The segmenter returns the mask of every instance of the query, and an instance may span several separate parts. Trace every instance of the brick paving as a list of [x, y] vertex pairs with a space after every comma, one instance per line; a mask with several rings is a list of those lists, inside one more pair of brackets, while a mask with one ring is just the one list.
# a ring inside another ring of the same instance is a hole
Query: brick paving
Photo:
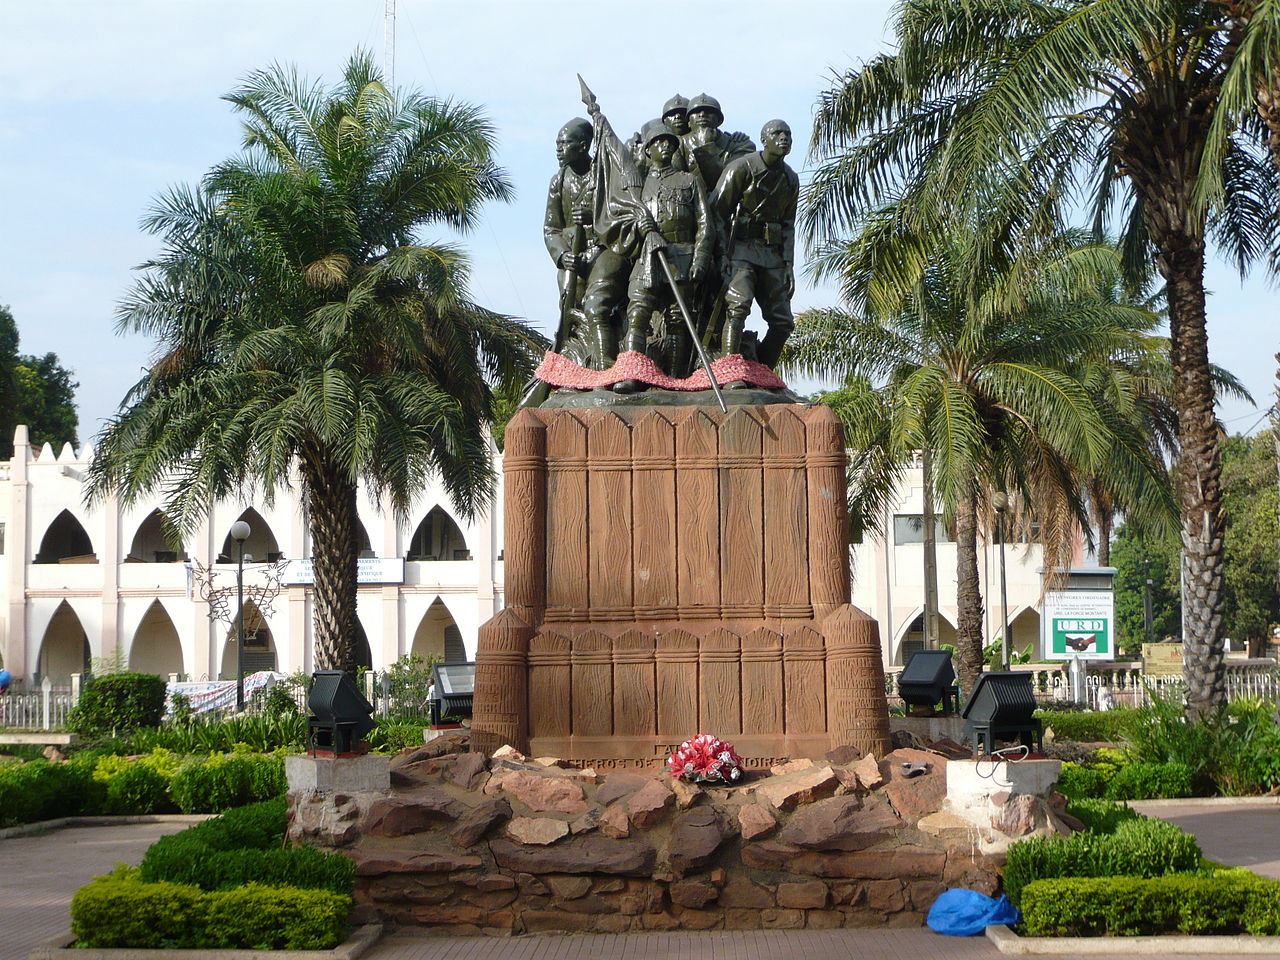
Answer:
[[116, 862], [138, 863], [149, 845], [161, 836], [184, 830], [189, 823], [173, 822], [108, 826], [69, 827], [31, 836], [0, 839], [0, 960], [24, 960], [31, 949], [69, 929], [69, 904], [74, 891], [93, 877], [110, 871]]
[[1221, 863], [1236, 866], [1244, 866], [1263, 876], [1280, 879], [1280, 801], [1263, 805], [1255, 803], [1197, 803], [1193, 799], [1172, 804], [1165, 802], [1134, 802], [1130, 805], [1144, 814], [1175, 823], [1196, 836], [1206, 858]]

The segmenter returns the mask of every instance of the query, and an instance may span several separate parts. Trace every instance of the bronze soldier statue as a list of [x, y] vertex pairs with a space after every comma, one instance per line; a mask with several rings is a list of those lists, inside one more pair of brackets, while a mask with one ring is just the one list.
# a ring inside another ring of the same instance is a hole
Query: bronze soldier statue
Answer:
[[769, 330], [759, 346], [757, 360], [773, 368], [794, 325], [790, 302], [794, 292], [794, 228], [799, 190], [798, 176], [784, 160], [792, 146], [791, 130], [783, 120], [770, 120], [761, 131], [762, 150], [733, 160], [726, 166], [709, 201], [729, 232], [725, 254], [725, 324], [719, 352], [723, 356], [741, 353], [743, 327], [753, 299], [758, 303]]
[[603, 245], [593, 226], [595, 180], [589, 151], [594, 129], [589, 121], [575, 117], [559, 131], [556, 141], [556, 156], [561, 166], [550, 182], [544, 221], [544, 238], [548, 252], [560, 271], [561, 317], [556, 339], [556, 351], [575, 355], [593, 369], [607, 369], [616, 357], [618, 335], [613, 315], [624, 295], [629, 262]]
[[[675, 305], [673, 291], [657, 261], [656, 250], [664, 248], [671, 267], [673, 278], [685, 296], [709, 270], [713, 236], [706, 192], [700, 177], [674, 168], [672, 161], [681, 144], [673, 129], [658, 119], [645, 124], [641, 136], [650, 167], [639, 195], [640, 207], [635, 218], [617, 221], [616, 234], [605, 238], [611, 246], [638, 252], [628, 287], [627, 327], [623, 349], [646, 352], [652, 315], [657, 310], [663, 310], [662, 367], [678, 377], [688, 365], [691, 340]], [[631, 379], [615, 385], [615, 392], [628, 393], [643, 389], [643, 385]]]
[[707, 192], [714, 189], [725, 166], [734, 159], [755, 152], [755, 144], [743, 133], [726, 133], [719, 129], [725, 119], [718, 100], [703, 92], [689, 101], [687, 114], [690, 131], [682, 136], [682, 142], [690, 169], [701, 173]]

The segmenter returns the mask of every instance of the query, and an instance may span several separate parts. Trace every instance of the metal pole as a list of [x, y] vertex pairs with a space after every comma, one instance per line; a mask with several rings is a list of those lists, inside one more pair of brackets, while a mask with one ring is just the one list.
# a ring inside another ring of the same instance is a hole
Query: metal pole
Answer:
[[243, 712], [245, 706], [243, 653], [245, 640], [244, 635], [243, 612], [243, 573], [244, 541], [238, 539], [237, 583], [237, 710]]
[[1002, 664], [1005, 671], [1010, 670], [1010, 641], [1008, 615], [1004, 525], [1003, 521], [1004, 511], [1000, 509], [997, 513], [997, 534], [999, 542], [1000, 574], [1003, 632], [1002, 637]]
[[700, 361], [708, 376], [711, 389], [722, 412], [727, 413], [727, 408], [708, 357], [699, 338], [689, 309], [677, 284], [665, 250], [658, 247], [656, 254], [666, 276]]
[[1150, 560], [1144, 560], [1144, 634], [1145, 642], [1150, 643], [1154, 642], [1153, 635], [1153, 618], [1151, 588], [1153, 582], [1150, 575]]

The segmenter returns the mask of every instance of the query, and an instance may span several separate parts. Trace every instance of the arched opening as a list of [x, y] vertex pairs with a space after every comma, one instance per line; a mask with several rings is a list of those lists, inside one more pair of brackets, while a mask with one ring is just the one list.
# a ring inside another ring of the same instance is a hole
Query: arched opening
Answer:
[[64, 509], [55, 518], [46, 530], [34, 560], [37, 564], [68, 563], [97, 563], [98, 561], [89, 537], [83, 526], [69, 511]]
[[68, 684], [72, 674], [88, 672], [90, 664], [90, 648], [87, 636], [77, 615], [67, 602], [63, 601], [57, 608], [44, 633], [37, 662], [36, 681], [40, 682], [47, 676], [54, 684], [63, 685]]
[[[243, 659], [243, 669], [246, 676], [259, 671], [273, 671], [277, 669], [277, 654], [271, 629], [253, 601], [247, 600], [244, 605], [244, 622], [245, 644]], [[237, 679], [236, 639], [236, 625], [233, 619], [228, 631], [221, 661], [220, 679]]]
[[[246, 561], [274, 563], [282, 559], [282, 554], [272, 531], [265, 519], [251, 506], [238, 517], [250, 526], [250, 535], [244, 542], [244, 556]], [[236, 563], [237, 557], [238, 545], [228, 531], [216, 562], [223, 563]]]
[[[1010, 624], [1011, 653], [1023, 654], [1029, 650], [1031, 661], [1040, 660], [1043, 655], [1040, 642], [1040, 614], [1033, 606], [1020, 611]], [[997, 637], [999, 632], [999, 627], [997, 627]]]
[[188, 556], [181, 544], [173, 546], [167, 538], [164, 529], [164, 515], [161, 510], [155, 509], [145, 518], [135, 534], [125, 562], [144, 562], [167, 563], [187, 561]]
[[433, 561], [470, 560], [471, 556], [461, 531], [452, 518], [440, 506], [435, 506], [419, 524], [410, 542], [407, 559], [411, 561]]
[[[926, 648], [924, 626], [924, 615], [923, 610], [902, 633], [894, 662], [903, 666], [913, 653]], [[938, 622], [938, 646], [947, 645], [954, 646], [956, 641], [956, 632], [954, 626], [943, 616], [939, 613]]]
[[376, 553], [372, 547], [370, 538], [366, 528], [361, 520], [356, 520], [358, 547], [358, 557], [363, 558], [372, 558], [376, 557]]
[[130, 670], [164, 676], [171, 674], [182, 674], [184, 665], [181, 644], [177, 631], [167, 611], [160, 601], [156, 600], [151, 604], [135, 632], [131, 643], [128, 662]]
[[425, 613], [415, 632], [410, 652], [428, 661], [432, 659], [447, 662], [465, 661], [467, 657], [460, 631], [444, 603], [438, 596]]

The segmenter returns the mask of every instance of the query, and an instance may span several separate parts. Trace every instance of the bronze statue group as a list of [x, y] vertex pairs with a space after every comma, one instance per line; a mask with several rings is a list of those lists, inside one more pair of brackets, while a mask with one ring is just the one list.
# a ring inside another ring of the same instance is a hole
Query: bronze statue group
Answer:
[[[582, 93], [592, 119], [575, 118], [563, 126], [555, 139], [559, 169], [550, 182], [544, 225], [546, 248], [559, 271], [560, 321], [554, 348], [537, 375], [554, 387], [607, 388], [624, 395], [654, 387], [705, 389], [711, 376], [723, 386], [782, 386], [772, 369], [793, 326], [790, 301], [794, 290], [794, 226], [799, 189], [798, 176], [785, 161], [793, 143], [789, 126], [775, 119], [763, 126], [759, 150], [747, 135], [722, 131], [724, 116], [717, 100], [705, 93], [688, 100], [678, 95], [624, 144], [617, 136], [585, 84]], [[761, 340], [743, 328], [755, 301], [768, 329]]]

